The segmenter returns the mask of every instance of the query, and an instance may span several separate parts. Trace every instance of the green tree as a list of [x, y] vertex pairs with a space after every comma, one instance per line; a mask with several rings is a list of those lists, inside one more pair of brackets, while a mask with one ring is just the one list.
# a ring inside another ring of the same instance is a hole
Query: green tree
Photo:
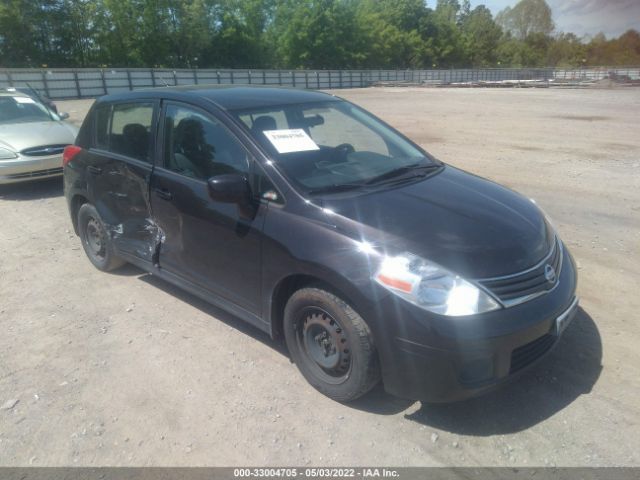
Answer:
[[502, 34], [502, 30], [494, 21], [491, 12], [484, 5], [480, 5], [470, 12], [465, 14], [462, 21], [462, 27], [465, 55], [473, 67], [482, 67], [495, 66], [497, 59], [497, 50]]
[[362, 37], [359, 30], [353, 5], [339, 0], [286, 0], [279, 3], [275, 10], [275, 17], [269, 33], [270, 40], [276, 51], [277, 65], [285, 67], [326, 69], [356, 67], [363, 59], [362, 47], [357, 42]]
[[357, 16], [358, 30], [362, 38], [360, 42], [363, 49], [363, 56], [359, 58], [361, 66], [372, 68], [417, 68], [423, 66], [424, 44], [419, 32], [422, 17], [426, 14], [426, 8], [422, 0], [404, 0], [400, 1], [384, 0], [362, 0], [357, 7]]
[[537, 33], [548, 35], [555, 29], [551, 11], [545, 0], [520, 0], [513, 8], [507, 7], [496, 16], [496, 22], [506, 31], [510, 33], [518, 39], [523, 40], [527, 38], [530, 34]]

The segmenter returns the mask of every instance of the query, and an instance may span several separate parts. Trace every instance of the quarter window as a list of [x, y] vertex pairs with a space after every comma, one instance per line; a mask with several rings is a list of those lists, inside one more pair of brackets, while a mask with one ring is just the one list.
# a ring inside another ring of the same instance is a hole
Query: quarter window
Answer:
[[108, 132], [111, 109], [111, 105], [102, 105], [97, 108], [96, 113], [96, 147], [103, 149], [108, 149], [109, 143], [109, 137]]
[[248, 156], [246, 151], [222, 124], [194, 109], [171, 104], [166, 109], [164, 124], [164, 167], [170, 170], [192, 178], [205, 179], [222, 174], [248, 174], [249, 169]]

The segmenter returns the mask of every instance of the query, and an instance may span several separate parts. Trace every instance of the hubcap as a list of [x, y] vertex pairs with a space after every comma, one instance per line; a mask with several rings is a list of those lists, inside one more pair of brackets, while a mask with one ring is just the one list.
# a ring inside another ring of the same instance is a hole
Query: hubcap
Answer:
[[299, 332], [299, 339], [306, 354], [323, 372], [333, 377], [342, 377], [350, 371], [351, 359], [349, 343], [345, 332], [341, 325], [329, 314], [319, 309], [313, 308], [303, 313], [302, 326]]

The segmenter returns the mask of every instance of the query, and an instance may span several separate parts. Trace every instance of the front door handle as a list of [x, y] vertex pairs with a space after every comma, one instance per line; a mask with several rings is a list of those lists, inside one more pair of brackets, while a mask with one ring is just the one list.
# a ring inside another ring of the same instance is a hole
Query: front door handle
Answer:
[[159, 188], [154, 188], [154, 190], [158, 197], [159, 197], [165, 200], [172, 200], [173, 198], [173, 194], [168, 190], [167, 189], [158, 187]]
[[87, 169], [88, 172], [95, 175], [98, 175], [102, 173], [102, 169], [98, 167], [92, 166], [88, 166]]

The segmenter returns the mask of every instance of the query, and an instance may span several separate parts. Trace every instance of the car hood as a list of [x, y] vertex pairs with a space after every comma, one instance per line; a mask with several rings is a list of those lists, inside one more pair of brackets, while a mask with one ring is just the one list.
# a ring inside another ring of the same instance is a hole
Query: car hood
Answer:
[[18, 152], [27, 148], [48, 145], [54, 145], [73, 144], [78, 131], [77, 127], [62, 121], [45, 121], [43, 122], [17, 123], [15, 124], [0, 124], [0, 146], [7, 147], [14, 151]]
[[554, 236], [543, 215], [532, 201], [500, 185], [446, 165], [440, 172], [420, 181], [350, 198], [325, 197], [323, 204], [330, 220], [334, 225], [390, 254], [406, 251], [422, 256], [468, 278], [484, 278], [515, 273], [535, 265], [550, 251]]

